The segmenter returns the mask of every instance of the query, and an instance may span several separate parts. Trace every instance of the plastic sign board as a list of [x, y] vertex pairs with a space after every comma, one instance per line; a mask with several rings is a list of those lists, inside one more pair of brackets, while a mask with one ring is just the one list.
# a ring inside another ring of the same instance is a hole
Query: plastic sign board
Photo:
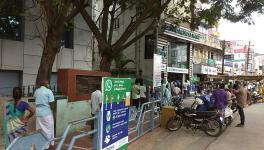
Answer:
[[157, 54], [154, 54], [153, 65], [153, 87], [160, 87], [161, 85], [161, 76], [162, 66], [161, 68], [162, 64], [162, 56]]
[[101, 145], [100, 149], [105, 150], [126, 150], [128, 145], [128, 129], [129, 113], [130, 99], [131, 83], [131, 79], [127, 78], [116, 78], [104, 77], [102, 80], [102, 102], [101, 113], [102, 111], [101, 120], [101, 130], [100, 145]]

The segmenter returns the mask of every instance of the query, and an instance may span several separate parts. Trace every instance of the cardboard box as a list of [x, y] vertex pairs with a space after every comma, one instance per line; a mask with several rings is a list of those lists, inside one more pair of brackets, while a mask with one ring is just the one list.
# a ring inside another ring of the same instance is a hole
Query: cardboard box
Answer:
[[166, 128], [168, 120], [172, 117], [176, 115], [175, 112], [174, 107], [172, 106], [166, 106], [162, 107], [161, 122], [161, 127], [166, 129], [167, 127]]

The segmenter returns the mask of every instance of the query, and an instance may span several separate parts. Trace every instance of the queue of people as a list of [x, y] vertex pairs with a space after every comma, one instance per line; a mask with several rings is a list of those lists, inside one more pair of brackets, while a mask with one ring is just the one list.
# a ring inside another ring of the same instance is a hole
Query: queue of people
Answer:
[[[3, 119], [2, 124], [3, 122], [4, 135], [5, 147], [7, 147], [12, 141], [18, 137], [22, 136], [23, 134], [27, 133], [27, 125], [30, 119], [36, 114], [36, 130], [42, 130], [47, 137], [51, 140], [54, 139], [54, 121], [53, 102], [55, 101], [54, 96], [52, 92], [49, 88], [49, 82], [45, 80], [41, 82], [40, 87], [35, 91], [34, 95], [36, 107], [34, 108], [28, 103], [22, 100], [22, 89], [19, 87], [15, 87], [13, 90], [13, 99], [10, 100], [5, 104], [4, 109]], [[54, 149], [54, 142], [51, 142], [45, 149]]]

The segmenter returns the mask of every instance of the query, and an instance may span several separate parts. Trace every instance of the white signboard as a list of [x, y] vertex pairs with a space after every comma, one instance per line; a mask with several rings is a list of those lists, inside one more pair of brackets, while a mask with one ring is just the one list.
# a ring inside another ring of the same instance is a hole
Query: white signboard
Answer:
[[212, 67], [208, 67], [208, 74], [211, 75], [217, 75], [217, 68]]
[[201, 74], [208, 74], [208, 66], [203, 66], [202, 64], [201, 69]]
[[213, 67], [205, 66], [202, 65], [201, 69], [201, 73], [204, 74], [213, 75], [217, 75], [217, 68]]
[[164, 71], [165, 73], [166, 69], [166, 64], [161, 64], [161, 71]]
[[167, 67], [167, 72], [177, 73], [188, 74], [188, 69], [181, 68], [171, 67]]
[[153, 87], [157, 87], [161, 86], [161, 72], [162, 60], [162, 56], [157, 54], [154, 54], [153, 63]]

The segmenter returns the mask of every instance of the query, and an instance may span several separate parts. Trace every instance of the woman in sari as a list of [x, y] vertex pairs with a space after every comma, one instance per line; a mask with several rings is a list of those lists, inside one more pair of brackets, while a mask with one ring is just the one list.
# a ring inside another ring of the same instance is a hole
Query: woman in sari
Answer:
[[[20, 136], [25, 133], [26, 133], [26, 126], [29, 119], [34, 115], [35, 111], [28, 103], [21, 100], [22, 94], [22, 89], [19, 87], [15, 87], [13, 90], [13, 99], [7, 102], [4, 106], [3, 121], [4, 135], [5, 145], [6, 147], [16, 138]], [[27, 116], [25, 114], [27, 110], [29, 112]]]

